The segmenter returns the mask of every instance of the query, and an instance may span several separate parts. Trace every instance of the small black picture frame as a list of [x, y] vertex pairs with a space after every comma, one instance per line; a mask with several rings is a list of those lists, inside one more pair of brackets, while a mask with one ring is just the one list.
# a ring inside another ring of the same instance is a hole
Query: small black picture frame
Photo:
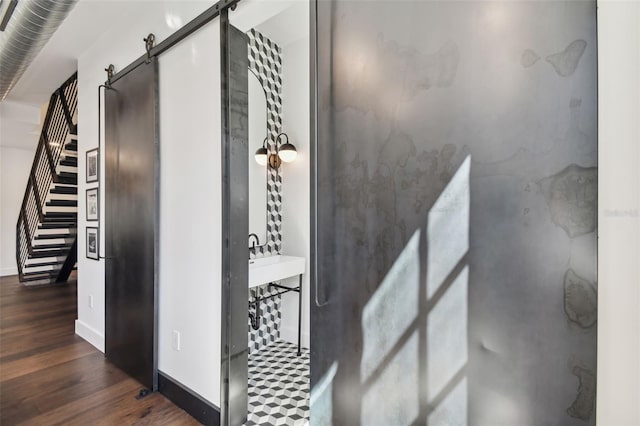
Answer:
[[86, 152], [86, 183], [98, 182], [99, 180], [100, 163], [99, 158], [99, 148], [95, 148]]
[[94, 260], [99, 260], [99, 227], [86, 227], [86, 258]]
[[86, 199], [85, 197], [86, 205], [86, 221], [99, 221], [100, 213], [100, 200], [99, 187], [95, 187], [86, 190]]

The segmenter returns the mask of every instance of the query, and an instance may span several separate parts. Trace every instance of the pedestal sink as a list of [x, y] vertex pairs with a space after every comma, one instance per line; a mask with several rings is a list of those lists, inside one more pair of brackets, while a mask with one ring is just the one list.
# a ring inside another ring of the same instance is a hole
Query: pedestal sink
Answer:
[[300, 257], [280, 255], [262, 258], [249, 260], [249, 288], [284, 279], [300, 275], [305, 272], [305, 259]]

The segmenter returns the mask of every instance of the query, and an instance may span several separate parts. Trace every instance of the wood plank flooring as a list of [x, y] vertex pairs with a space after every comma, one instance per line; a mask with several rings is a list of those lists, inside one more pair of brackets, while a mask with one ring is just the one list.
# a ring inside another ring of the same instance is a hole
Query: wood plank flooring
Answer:
[[160, 394], [155, 393], [141, 400], [135, 399], [142, 386], [105, 360], [104, 355], [87, 342], [75, 335], [74, 324], [76, 317], [76, 282], [65, 286], [53, 287], [27, 288], [19, 283], [17, 276], [0, 277], [0, 424], [4, 426], [21, 424], [30, 425], [195, 425], [200, 424]]

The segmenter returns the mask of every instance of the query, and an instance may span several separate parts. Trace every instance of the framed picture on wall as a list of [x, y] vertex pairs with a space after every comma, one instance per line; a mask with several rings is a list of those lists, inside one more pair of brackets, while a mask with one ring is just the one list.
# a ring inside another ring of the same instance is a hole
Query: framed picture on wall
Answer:
[[99, 221], [99, 188], [86, 189], [86, 221]]
[[96, 148], [86, 152], [86, 183], [97, 182], [99, 179], [99, 152], [98, 148]]
[[99, 256], [98, 252], [99, 248], [99, 228], [95, 227], [86, 227], [86, 257], [95, 260], [99, 260]]

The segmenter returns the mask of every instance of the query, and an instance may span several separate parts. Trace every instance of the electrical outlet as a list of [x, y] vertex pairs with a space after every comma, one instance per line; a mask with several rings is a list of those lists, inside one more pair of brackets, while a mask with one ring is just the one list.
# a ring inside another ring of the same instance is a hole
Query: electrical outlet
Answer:
[[181, 347], [181, 335], [179, 331], [175, 330], [174, 330], [172, 334], [172, 348], [177, 351], [180, 351]]
[[95, 308], [94, 307], [94, 299], [92, 295], [89, 295], [88, 300], [88, 304], [91, 309]]

